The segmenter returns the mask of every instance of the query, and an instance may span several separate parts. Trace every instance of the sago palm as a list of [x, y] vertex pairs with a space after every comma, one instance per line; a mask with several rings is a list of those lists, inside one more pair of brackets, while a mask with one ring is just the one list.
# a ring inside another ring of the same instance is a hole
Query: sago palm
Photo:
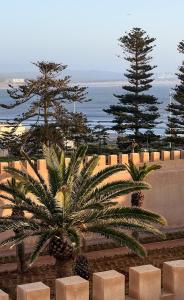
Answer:
[[[25, 256], [25, 249], [24, 242], [22, 241], [16, 245], [16, 249], [17, 265], [17, 271], [21, 273], [25, 271], [26, 267]], [[21, 203], [20, 199], [15, 196], [14, 194], [13, 199], [15, 206], [12, 210], [12, 214], [11, 215], [12, 219], [16, 222], [17, 219], [24, 217], [24, 212], [23, 210], [19, 210], [18, 208]], [[7, 180], [7, 186], [11, 188], [13, 190], [18, 190], [26, 194], [26, 190], [24, 186], [21, 182], [17, 182], [14, 177], [10, 180]], [[14, 230], [14, 234], [17, 235], [23, 234], [23, 229], [21, 228]]]
[[[68, 165], [65, 161], [65, 153], [53, 147], [50, 148], [44, 147], [44, 153], [47, 164], [48, 172], [48, 178], [45, 180], [40, 174], [37, 169], [28, 156], [24, 154], [36, 176], [32, 176], [26, 172], [7, 166], [6, 171], [17, 180], [23, 184], [29, 193], [25, 193], [17, 189], [13, 189], [5, 184], [0, 184], [0, 191], [7, 192], [0, 196], [10, 202], [2, 207], [2, 209], [16, 209], [30, 213], [15, 219], [10, 216], [0, 218], [0, 232], [11, 230], [24, 230], [18, 235], [12, 236], [5, 240], [0, 242], [1, 246], [9, 245], [11, 247], [20, 243], [26, 239], [33, 236], [38, 237], [30, 254], [28, 265], [32, 264], [44, 248], [48, 246], [51, 254], [56, 258], [56, 265], [61, 276], [66, 276], [71, 274], [71, 267], [74, 256], [79, 253], [82, 248], [82, 235], [89, 232], [99, 234], [107, 238], [114, 239], [122, 245], [126, 246], [139, 255], [145, 255], [144, 247], [127, 233], [127, 230], [136, 230], [156, 234], [160, 234], [159, 230], [155, 228], [154, 224], [166, 224], [165, 219], [157, 214], [137, 208], [120, 207], [114, 200], [118, 197], [141, 189], [148, 189], [150, 186], [145, 183], [120, 180], [107, 183], [107, 179], [111, 176], [125, 169], [123, 165], [110, 166], [95, 174], [94, 171], [98, 164], [99, 159], [96, 155], [87, 163], [83, 164], [87, 149], [87, 146], [80, 146], [73, 154]], [[13, 199], [15, 197], [19, 199], [21, 203], [18, 207]], [[125, 233], [122, 229], [126, 229]]]
[[[150, 165], [145, 163], [142, 165], [136, 166], [136, 165], [131, 159], [128, 164], [125, 164], [126, 169], [130, 175], [132, 180], [136, 183], [136, 182], [140, 182], [144, 180], [148, 174], [161, 168], [161, 165], [155, 164]], [[141, 208], [143, 207], [144, 199], [144, 195], [141, 189], [137, 191], [132, 193], [131, 198], [131, 204], [133, 207], [137, 207]]]

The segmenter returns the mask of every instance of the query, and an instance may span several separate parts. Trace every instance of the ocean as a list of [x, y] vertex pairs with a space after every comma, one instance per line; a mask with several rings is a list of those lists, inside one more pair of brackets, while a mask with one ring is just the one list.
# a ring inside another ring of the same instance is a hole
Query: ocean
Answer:
[[[83, 103], [76, 103], [75, 110], [79, 112], [86, 114], [89, 123], [92, 127], [97, 124], [102, 124], [107, 127], [110, 127], [112, 123], [112, 117], [104, 112], [103, 109], [108, 107], [111, 104], [117, 104], [117, 99], [112, 94], [122, 94], [122, 89], [120, 84], [108, 83], [96, 83], [90, 84], [89, 82], [88, 89], [88, 97], [92, 101]], [[152, 89], [148, 92], [156, 96], [160, 100], [159, 109], [161, 116], [160, 120], [161, 124], [158, 125], [156, 131], [162, 134], [166, 126], [167, 118], [168, 113], [165, 110], [169, 102], [169, 93], [174, 86], [172, 83], [155, 84]], [[13, 109], [9, 110], [0, 108], [0, 120], [5, 122], [12, 119], [23, 112], [31, 105], [27, 103]], [[11, 101], [5, 89], [0, 89], [0, 103], [10, 103]], [[74, 109], [73, 104], [68, 104], [67, 107], [71, 112]], [[29, 125], [28, 120], [25, 125]]]
[[[116, 104], [118, 100], [113, 94], [122, 94], [122, 89], [120, 85], [106, 85], [89, 86], [88, 91], [88, 95], [91, 101], [86, 103], [80, 104], [81, 103], [76, 104], [76, 111], [82, 112], [86, 114], [91, 126], [95, 125], [98, 123], [102, 124], [107, 127], [111, 127], [113, 117], [103, 111], [104, 108], [108, 108], [112, 104]], [[159, 120], [160, 124], [157, 126], [156, 133], [163, 134], [165, 130], [167, 121], [168, 114], [165, 110], [170, 101], [170, 97], [169, 95], [174, 85], [170, 83], [168, 84], [162, 83], [164, 84], [157, 84], [153, 86], [149, 93], [152, 94], [158, 98], [160, 104], [159, 105], [160, 118]], [[69, 109], [72, 110], [73, 106], [69, 105]]]

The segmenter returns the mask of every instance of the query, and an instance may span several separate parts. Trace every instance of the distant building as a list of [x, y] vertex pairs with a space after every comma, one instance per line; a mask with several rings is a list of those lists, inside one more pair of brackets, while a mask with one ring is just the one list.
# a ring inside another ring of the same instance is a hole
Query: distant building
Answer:
[[24, 84], [25, 83], [25, 79], [13, 78], [12, 80], [12, 84]]
[[70, 140], [65, 140], [64, 144], [66, 145], [64, 146], [70, 149], [74, 149], [75, 147], [74, 141]]

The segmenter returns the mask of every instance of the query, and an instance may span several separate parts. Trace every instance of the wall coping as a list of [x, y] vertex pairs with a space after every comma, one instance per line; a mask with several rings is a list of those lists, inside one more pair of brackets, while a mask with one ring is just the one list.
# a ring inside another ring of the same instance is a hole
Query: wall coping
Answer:
[[[163, 299], [174, 300], [184, 300], [184, 287], [183, 283], [184, 273], [184, 260], [179, 260], [177, 261], [165, 262], [163, 265], [163, 289], [161, 289], [161, 270], [151, 265], [131, 267], [129, 270], [129, 295], [125, 297], [125, 276], [117, 271], [113, 270], [95, 273], [93, 275], [93, 281], [92, 288], [93, 300], [137, 300], [159, 300]], [[89, 300], [89, 282], [86, 280], [78, 276], [73, 276], [69, 277], [56, 279], [56, 300]], [[18, 285], [17, 290], [17, 300], [50, 300], [50, 288], [41, 282], [34, 282], [34, 283]], [[10, 296], [0, 289], [0, 300], [8, 300]]]

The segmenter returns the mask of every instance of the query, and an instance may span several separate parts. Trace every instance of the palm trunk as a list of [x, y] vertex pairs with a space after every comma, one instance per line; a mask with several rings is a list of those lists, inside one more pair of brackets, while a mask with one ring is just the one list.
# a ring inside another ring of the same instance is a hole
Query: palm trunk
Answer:
[[56, 266], [57, 276], [61, 278], [64, 277], [68, 277], [73, 275], [73, 260], [71, 257], [70, 259], [63, 261], [65, 260], [62, 260], [56, 259], [55, 268]]
[[21, 243], [17, 245], [16, 248], [17, 265], [17, 269], [18, 273], [22, 273], [25, 272], [26, 268], [25, 255], [25, 248], [24, 243]]
[[[142, 191], [138, 191], [138, 192], [132, 194], [131, 199], [131, 203], [132, 207], [135, 207], [142, 208], [144, 203], [144, 195]], [[132, 237], [136, 239], [137, 240], [139, 240], [139, 233], [136, 231], [132, 231]]]
[[89, 261], [85, 255], [86, 249], [86, 245], [87, 247], [85, 237], [82, 233], [81, 238], [81, 246], [79, 250], [79, 252], [75, 260], [74, 265], [74, 273], [79, 276], [87, 280], [89, 280], [91, 272], [90, 271]]
[[[24, 242], [22, 242], [16, 246], [16, 253], [17, 265], [17, 269], [18, 273], [22, 273], [26, 271], [26, 262], [25, 251], [25, 247]], [[12, 214], [13, 217], [24, 217], [24, 212], [20, 211], [17, 209], [13, 209]], [[22, 232], [22, 230], [15, 230], [14, 232], [15, 236], [21, 234]]]
[[131, 203], [132, 207], [137, 207], [142, 208], [144, 203], [144, 195], [142, 191], [138, 191], [138, 192], [132, 194], [131, 199]]

